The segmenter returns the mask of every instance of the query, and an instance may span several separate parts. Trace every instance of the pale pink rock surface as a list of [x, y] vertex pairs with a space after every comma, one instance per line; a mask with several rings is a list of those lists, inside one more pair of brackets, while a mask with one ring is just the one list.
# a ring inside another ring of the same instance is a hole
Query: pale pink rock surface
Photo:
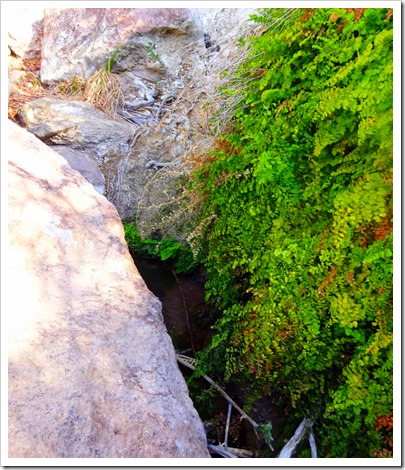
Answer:
[[172, 343], [163, 324], [160, 301], [149, 291], [134, 265], [124, 240], [123, 229], [115, 207], [102, 196], [77, 172], [71, 169], [63, 158], [28, 132], [9, 122], [8, 237], [7, 311], [2, 314], [7, 316], [9, 375], [9, 458], [94, 457], [209, 457], [203, 426], [189, 397], [185, 382], [178, 368]]

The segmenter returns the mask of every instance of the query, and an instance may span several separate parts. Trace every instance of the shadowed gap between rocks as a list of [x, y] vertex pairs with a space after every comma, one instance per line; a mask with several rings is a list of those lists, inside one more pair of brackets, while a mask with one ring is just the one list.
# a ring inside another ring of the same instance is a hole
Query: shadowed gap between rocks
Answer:
[[[199, 351], [208, 345], [214, 333], [208, 319], [209, 307], [205, 301], [204, 279], [196, 272], [186, 275], [177, 275], [177, 280], [170, 267], [161, 261], [150, 259], [131, 253], [135, 263], [141, 275], [148, 287], [162, 302], [162, 311], [166, 327], [176, 350], [192, 350]], [[186, 303], [184, 306], [183, 297]], [[188, 320], [190, 324], [189, 330]]]
[[[171, 267], [159, 260], [153, 259], [131, 252], [133, 258], [138, 270], [148, 287], [162, 302], [162, 312], [167, 330], [172, 339], [175, 351], [188, 351], [184, 353], [191, 357], [197, 352], [208, 346], [215, 331], [211, 328], [210, 307], [205, 301], [204, 277], [197, 270], [190, 274], [174, 275]], [[228, 403], [221, 395], [215, 392], [208, 402], [200, 401], [198, 395], [203, 396], [210, 388], [209, 384], [202, 378], [189, 382], [189, 390], [195, 406], [208, 431], [207, 437], [219, 442], [223, 439]], [[258, 440], [252, 427], [246, 420], [241, 420], [238, 412], [233, 409], [231, 423], [231, 434], [229, 441], [233, 446], [253, 450], [255, 457], [275, 457], [275, 452], [269, 452], [267, 446]], [[284, 426], [285, 415], [282, 408], [274, 405], [270, 398], [264, 398], [252, 404], [252, 410], [249, 414], [259, 422], [266, 422], [270, 420], [273, 424], [273, 437], [278, 440], [280, 449], [285, 442], [279, 438]], [[239, 404], [245, 404], [247, 397], [243, 385], [231, 381], [226, 387], [227, 392]], [[179, 366], [187, 382], [193, 373], [183, 366]], [[192, 339], [190, 339], [190, 332], [187, 322], [187, 313], [189, 317]], [[185, 299], [187, 307], [186, 313], [182, 295]], [[220, 457], [216, 454], [211, 454], [213, 458]]]

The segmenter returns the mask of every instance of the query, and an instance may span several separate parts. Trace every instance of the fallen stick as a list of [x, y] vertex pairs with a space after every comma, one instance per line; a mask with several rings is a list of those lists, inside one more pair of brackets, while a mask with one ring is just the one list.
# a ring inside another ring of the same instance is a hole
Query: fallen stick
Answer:
[[154, 103], [155, 101], [156, 100], [152, 97], [149, 98], [149, 99], [141, 101], [130, 103], [126, 103], [125, 106], [130, 111], [134, 111], [140, 108], [146, 107]]
[[254, 451], [246, 449], [242, 449], [230, 447], [226, 448], [222, 445], [208, 444], [208, 448], [221, 455], [226, 458], [257, 458], [258, 454]]
[[311, 457], [313, 458], [317, 458], [317, 450], [315, 438], [313, 433], [312, 430], [311, 431], [308, 438], [309, 440], [310, 447], [311, 451]]
[[[203, 373], [202, 377], [212, 385], [229, 403], [231, 403], [234, 408], [240, 413], [242, 418], [246, 419], [255, 429], [260, 426], [242, 410], [224, 390], [209, 377]], [[195, 359], [189, 357], [184, 355], [176, 354], [178, 362], [195, 371]]]
[[164, 96], [156, 113], [155, 118], [157, 120], [158, 120], [160, 113], [164, 105], [169, 99], [176, 98], [176, 95], [174, 94], [169, 94], [165, 96]]
[[227, 446], [228, 441], [228, 437], [230, 422], [232, 408], [232, 404], [230, 403], [228, 403], [228, 411], [226, 425], [224, 441], [224, 444], [223, 444], [226, 450], [228, 450], [228, 444]]
[[230, 452], [226, 450], [225, 449], [222, 445], [219, 446], [211, 444], [208, 444], [208, 448], [212, 450], [222, 456], [226, 458], [238, 458], [237, 456]]
[[258, 457], [258, 453], [254, 451], [246, 449], [242, 449], [230, 447], [227, 448], [228, 452], [229, 452], [235, 455], [240, 458], [253, 458]]
[[292, 437], [283, 448], [277, 458], [290, 458], [296, 447], [305, 435], [308, 429], [312, 426], [312, 422], [309, 417], [305, 417], [300, 424]]

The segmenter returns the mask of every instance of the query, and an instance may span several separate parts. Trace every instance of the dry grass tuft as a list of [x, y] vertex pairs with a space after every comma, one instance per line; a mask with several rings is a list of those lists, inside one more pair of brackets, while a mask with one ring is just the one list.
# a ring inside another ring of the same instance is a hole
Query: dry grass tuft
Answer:
[[54, 91], [59, 95], [88, 102], [108, 115], [115, 118], [117, 114], [117, 109], [124, 100], [124, 96], [122, 91], [120, 82], [116, 75], [110, 72], [100, 69], [88, 78], [78, 77], [76, 76], [58, 84]]
[[84, 78], [76, 76], [58, 83], [59, 84], [53, 87], [52, 93], [54, 94], [69, 98], [71, 97], [79, 100], [84, 99], [84, 93], [86, 82]]
[[124, 96], [122, 91], [120, 82], [116, 75], [110, 72], [100, 69], [91, 76], [87, 81], [85, 85], [84, 92], [85, 100], [112, 117], [116, 117], [118, 108], [124, 101]]

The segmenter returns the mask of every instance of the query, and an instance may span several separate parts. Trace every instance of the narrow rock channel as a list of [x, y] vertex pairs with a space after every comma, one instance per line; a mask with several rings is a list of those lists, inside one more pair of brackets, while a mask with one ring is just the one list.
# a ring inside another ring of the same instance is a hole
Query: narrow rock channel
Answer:
[[201, 275], [195, 272], [187, 275], [175, 275], [170, 267], [157, 260], [148, 259], [132, 253], [135, 264], [148, 287], [162, 302], [162, 312], [168, 332], [172, 339], [174, 346], [177, 351], [189, 350], [193, 352], [199, 351], [210, 342], [213, 332], [206, 318], [209, 308], [205, 301], [204, 281]]
[[[162, 302], [162, 311], [166, 327], [176, 351], [180, 351], [191, 357], [209, 344], [214, 332], [210, 320], [210, 307], [205, 301], [204, 278], [198, 270], [186, 275], [175, 275], [170, 267], [161, 261], [145, 257], [131, 252], [133, 259], [138, 270], [148, 287]], [[223, 439], [228, 405], [226, 400], [218, 393], [212, 390], [209, 404], [201, 398], [210, 391], [210, 385], [201, 378], [193, 380], [189, 383], [189, 390], [195, 406], [208, 431], [208, 438], [219, 442]], [[233, 410], [232, 417], [230, 424], [231, 434], [229, 438], [232, 445], [247, 449], [252, 452], [251, 456], [258, 457], [261, 453], [266, 452], [267, 447], [258, 439], [251, 425], [240, 417], [236, 410]], [[282, 425], [284, 414], [282, 409], [276, 406], [268, 399], [263, 399], [252, 404], [252, 414], [263, 422], [271, 420], [277, 427], [274, 433], [275, 437], [279, 436]], [[230, 382], [226, 388], [228, 393], [239, 403], [244, 403], [247, 398], [243, 389], [240, 384]], [[190, 379], [192, 371], [182, 366], [180, 368], [186, 380]], [[216, 453], [211, 457], [219, 457]]]

